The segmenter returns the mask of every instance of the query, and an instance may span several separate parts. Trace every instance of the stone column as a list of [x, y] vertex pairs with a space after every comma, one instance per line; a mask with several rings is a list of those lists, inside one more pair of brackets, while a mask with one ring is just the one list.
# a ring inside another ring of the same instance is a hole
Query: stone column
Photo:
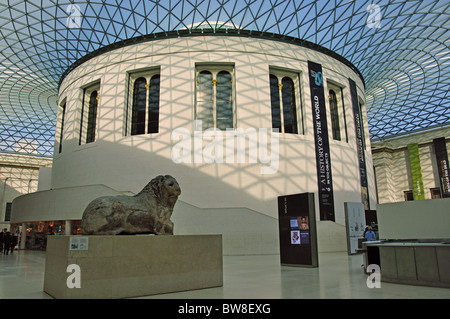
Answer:
[[19, 249], [25, 249], [26, 247], [26, 239], [27, 225], [26, 223], [22, 223], [21, 226], [21, 234], [20, 245]]
[[71, 235], [71, 222], [70, 220], [66, 220], [65, 223], [65, 235]]

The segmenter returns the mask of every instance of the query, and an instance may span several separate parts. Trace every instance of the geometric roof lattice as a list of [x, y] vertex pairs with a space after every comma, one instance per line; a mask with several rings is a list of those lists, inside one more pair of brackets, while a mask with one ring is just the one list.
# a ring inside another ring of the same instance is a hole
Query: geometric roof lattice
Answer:
[[352, 63], [362, 73], [366, 86], [366, 99], [370, 133], [373, 140], [450, 124], [450, 1], [427, 1], [403, 0], [374, 2], [368, 1], [329, 0], [313, 1], [289, 0], [173, 0], [169, 1], [149, 0], [80, 1], [38, 0], [19, 1], [11, 0], [0, 4], [0, 152], [8, 152], [52, 156], [56, 120], [58, 83], [66, 70], [79, 59], [96, 50], [121, 41], [150, 34], [188, 29], [207, 28], [213, 29], [231, 28], [292, 37], [308, 41], [333, 51]]

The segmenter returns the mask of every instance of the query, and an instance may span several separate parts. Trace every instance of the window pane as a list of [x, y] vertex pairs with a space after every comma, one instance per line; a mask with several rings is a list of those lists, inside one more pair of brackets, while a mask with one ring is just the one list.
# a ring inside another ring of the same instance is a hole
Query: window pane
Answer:
[[283, 106], [284, 128], [284, 132], [289, 133], [298, 134], [298, 129], [296, 109], [295, 96], [295, 89], [294, 84], [292, 79], [288, 77], [284, 77], [282, 80], [282, 86], [283, 84], [282, 91]]
[[232, 97], [232, 82], [231, 73], [224, 71], [220, 71], [217, 76], [216, 94], [217, 128], [223, 130], [227, 128], [233, 128], [233, 120]]
[[279, 93], [278, 78], [274, 75], [270, 74], [270, 86], [271, 102], [272, 124], [272, 128], [278, 128], [279, 132], [281, 132], [281, 125], [280, 104], [280, 98]]
[[62, 107], [61, 124], [60, 134], [59, 145], [59, 153], [63, 152], [62, 151], [63, 134], [64, 130], [65, 113], [66, 109], [66, 103], [64, 103]]
[[333, 139], [336, 140], [341, 140], [340, 133], [340, 128], [338, 110], [336, 93], [332, 90], [330, 90], [329, 93], [330, 109], [332, 124], [332, 131]]
[[219, 103], [218, 101], [217, 106], [217, 128], [224, 130], [228, 128], [233, 128], [233, 117], [232, 106], [228, 103]]
[[4, 221], [7, 222], [5, 221], [10, 221], [11, 219], [12, 204], [11, 202], [7, 202], [6, 204], [5, 215]]
[[96, 127], [97, 113], [98, 101], [97, 99], [98, 95], [97, 91], [93, 91], [90, 96], [89, 101], [88, 121], [87, 126], [87, 132], [86, 143], [94, 142], [95, 140], [95, 133]]
[[133, 95], [132, 117], [131, 130], [131, 135], [145, 134], [145, 129], [146, 107], [146, 79], [142, 77], [136, 80], [134, 84]]
[[208, 71], [203, 71], [198, 74], [197, 97], [197, 120], [202, 120], [203, 129], [211, 128], [214, 127], [213, 116], [213, 89], [212, 74]]
[[158, 133], [159, 127], [159, 110], [160, 88], [160, 74], [154, 76], [150, 79], [149, 96], [149, 112], [148, 129], [148, 133]]
[[213, 85], [212, 78], [213, 80], [212, 74], [208, 71], [202, 71], [198, 76], [198, 86], [197, 99], [198, 101], [209, 102], [212, 104], [213, 98]]

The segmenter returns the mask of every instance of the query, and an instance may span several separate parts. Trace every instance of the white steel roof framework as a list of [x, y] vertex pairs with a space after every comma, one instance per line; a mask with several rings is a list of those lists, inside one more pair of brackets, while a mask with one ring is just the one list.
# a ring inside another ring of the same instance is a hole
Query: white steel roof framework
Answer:
[[363, 75], [365, 82], [369, 127], [372, 139], [379, 139], [437, 127], [450, 125], [450, 0], [424, 0], [364, 1], [332, 0], [309, 1], [297, 0], [136, 0], [84, 1], [30, 0], [26, 1], [0, 0], [0, 152], [52, 156], [57, 107], [58, 84], [63, 74], [78, 60], [94, 51], [121, 41], [151, 34], [206, 28], [214, 30], [230, 28], [301, 39], [317, 44], [340, 55], [352, 63]]

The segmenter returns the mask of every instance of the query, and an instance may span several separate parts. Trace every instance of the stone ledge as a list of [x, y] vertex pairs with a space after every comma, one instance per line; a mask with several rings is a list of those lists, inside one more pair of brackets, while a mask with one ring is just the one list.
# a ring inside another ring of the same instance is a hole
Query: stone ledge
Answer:
[[[222, 235], [168, 235], [164, 236], [146, 235], [102, 236], [48, 236], [44, 283], [44, 291], [55, 298], [124, 298], [223, 286], [222, 246]], [[67, 279], [72, 273], [67, 271], [67, 266], [74, 263], [80, 267], [80, 280], [81, 288], [67, 288]], [[88, 239], [88, 250], [70, 250], [70, 239], [83, 237]]]

